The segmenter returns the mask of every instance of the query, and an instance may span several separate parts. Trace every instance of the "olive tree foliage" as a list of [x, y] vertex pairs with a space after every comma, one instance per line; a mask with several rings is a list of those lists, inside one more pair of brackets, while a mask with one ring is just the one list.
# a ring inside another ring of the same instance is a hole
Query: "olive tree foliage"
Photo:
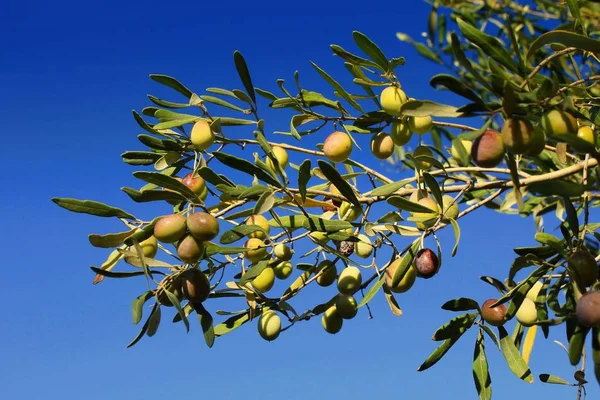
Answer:
[[[469, 331], [474, 339], [473, 377], [479, 398], [490, 399], [492, 394], [486, 351], [501, 351], [511, 371], [521, 380], [535, 380], [527, 364], [536, 335], [548, 337], [550, 329], [563, 330], [570, 363], [578, 370], [573, 382], [545, 372], [538, 377], [542, 382], [574, 386], [578, 396], [585, 390], [586, 372], [593, 368], [600, 379], [600, 312], [596, 297], [599, 224], [589, 220], [590, 208], [598, 206], [598, 155], [595, 131], [600, 109], [599, 40], [600, 5], [594, 2], [571, 0], [564, 2], [541, 0], [534, 4], [507, 0], [434, 1], [425, 32], [420, 41], [398, 32], [398, 40], [412, 44], [422, 57], [447, 68], [448, 72], [431, 77], [430, 86], [453, 93], [461, 107], [440, 104], [433, 99], [415, 99], [401, 90], [403, 58], [388, 58], [377, 45], [361, 32], [353, 32], [354, 50], [332, 45], [331, 50], [345, 67], [353, 84], [346, 86], [315, 63], [311, 64], [331, 89], [324, 94], [302, 87], [297, 71], [291, 84], [278, 79], [274, 92], [256, 86], [244, 57], [238, 52], [233, 53], [242, 89], [207, 88], [205, 93], [195, 92], [169, 75], [151, 75], [152, 79], [187, 98], [181, 103], [148, 96], [153, 105], [132, 114], [144, 133], [137, 136], [146, 149], [123, 152], [123, 162], [145, 169], [132, 173], [144, 183], [143, 187], [121, 189], [136, 203], [161, 202], [167, 212], [147, 222], [129, 212], [94, 201], [60, 198], [52, 200], [66, 210], [119, 219], [126, 227], [122, 232], [89, 236], [91, 245], [113, 250], [99, 267], [92, 267], [97, 285], [106, 278], [139, 278], [147, 290], [132, 301], [133, 323], [141, 323], [146, 309], [150, 312], [129, 347], [158, 330], [165, 309], [173, 310], [175, 321], [190, 329], [189, 316], [196, 315], [209, 348], [217, 338], [253, 322], [264, 339], [272, 340], [301, 321], [318, 318], [327, 332], [336, 333], [359, 312], [369, 313], [369, 300], [384, 295], [393, 313], [401, 317], [401, 293], [410, 289], [416, 278], [432, 278], [442, 265], [442, 245], [436, 234], [444, 228], [454, 231], [455, 242], [444, 244], [444, 258], [457, 255], [462, 217], [486, 208], [502, 213], [531, 217], [538, 246], [516, 248], [514, 261], [504, 277], [480, 277], [498, 295], [484, 304], [467, 297], [449, 300], [441, 308], [459, 314], [436, 330], [432, 339], [440, 343], [419, 368], [422, 372], [437, 363]], [[267, 107], [291, 111], [291, 121], [282, 131], [267, 131], [260, 112]], [[294, 306], [308, 286], [337, 286], [306, 310]], [[382, 168], [371, 168], [363, 161], [372, 154], [395, 168], [393, 178]], [[543, 215], [555, 215], [560, 223], [558, 236], [545, 232]], [[219, 310], [224, 298], [239, 303], [232, 311]], [[585, 340], [591, 340], [593, 353], [585, 357]], [[366, 135], [371, 149], [357, 146]], [[288, 156], [301, 163], [288, 163]]]

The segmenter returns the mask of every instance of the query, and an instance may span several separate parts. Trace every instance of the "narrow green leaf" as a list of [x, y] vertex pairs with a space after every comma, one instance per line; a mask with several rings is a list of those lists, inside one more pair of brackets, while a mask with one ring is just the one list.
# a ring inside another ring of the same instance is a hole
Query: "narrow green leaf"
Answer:
[[181, 160], [182, 156], [180, 152], [170, 151], [165, 154], [159, 159], [155, 162], [154, 167], [157, 171], [162, 171], [172, 166]]
[[391, 283], [391, 287], [396, 287], [401, 281], [405, 275], [409, 268], [411, 268], [414, 256], [416, 253], [419, 246], [421, 245], [422, 239], [420, 236], [418, 239], [415, 239], [408, 251], [404, 254], [401, 262], [396, 269], [392, 278]]
[[557, 376], [548, 374], [540, 374], [539, 377], [540, 381], [549, 384], [572, 385], [569, 382]]
[[381, 274], [378, 280], [372, 285], [364, 296], [360, 303], [358, 304], [358, 308], [362, 307], [368, 303], [377, 293], [382, 287], [385, 282], [385, 274]]
[[212, 152], [213, 156], [223, 164], [231, 168], [244, 172], [276, 187], [281, 187], [280, 183], [265, 171], [260, 168], [254, 164], [244, 159], [239, 158], [226, 153], [220, 152]]
[[280, 216], [278, 222], [274, 219], [269, 220], [269, 225], [273, 227], [280, 228], [278, 227], [285, 228], [289, 228], [294, 229], [298, 228], [303, 227], [307, 220], [306, 216], [300, 215], [291, 215], [289, 216]]
[[193, 92], [182, 84], [176, 79], [172, 77], [166, 75], [158, 74], [150, 74], [150, 78], [155, 81], [159, 83], [169, 87], [175, 90], [184, 96], [189, 99], [192, 96]]
[[305, 229], [312, 231], [329, 232], [335, 232], [351, 228], [353, 227], [351, 223], [347, 221], [343, 220], [328, 220], [318, 217], [314, 216], [310, 216], [310, 218], [305, 217], [304, 221], [302, 225]]
[[127, 151], [121, 154], [124, 163], [131, 165], [152, 165], [161, 158], [161, 155], [153, 152], [137, 151]]
[[442, 309], [452, 311], [460, 311], [479, 310], [479, 305], [475, 300], [468, 298], [459, 298], [457, 299], [449, 300], [441, 306]]
[[493, 118], [489, 118], [484, 125], [480, 126], [482, 127], [475, 131], [472, 131], [460, 134], [457, 138], [463, 140], [468, 140], [472, 141], [474, 140], [483, 134], [491, 125], [493, 121]]
[[267, 192], [271, 192], [271, 188], [270, 190], [267, 186], [256, 184], [241, 192], [239, 196], [240, 199], [250, 199], [260, 197], [263, 193]]
[[560, 30], [553, 30], [543, 34], [532, 43], [527, 53], [527, 59], [542, 47], [548, 44], [560, 44], [569, 47], [574, 47], [585, 51], [589, 51], [593, 53], [600, 53], [600, 41], [592, 38], [568, 31]]
[[134, 216], [118, 208], [112, 207], [99, 202], [88, 200], [80, 200], [69, 198], [53, 198], [52, 201], [59, 206], [73, 212], [82, 213], [103, 217], [117, 217], [132, 220], [136, 219]]
[[156, 201], [160, 201], [171, 200], [175, 201], [182, 202], [186, 201], [186, 198], [182, 195], [176, 192], [164, 190], [149, 190], [139, 191], [128, 187], [124, 187], [120, 189], [125, 192], [132, 200], [138, 203], [142, 203]]
[[401, 41], [406, 42], [412, 45], [415, 49], [419, 55], [432, 61], [439, 64], [443, 64], [443, 62], [437, 54], [431, 50], [431, 48], [424, 44], [416, 41], [406, 34], [398, 32], [395, 36]]
[[219, 324], [214, 327], [214, 333], [216, 337], [222, 336], [238, 328], [249, 320], [249, 314], [247, 313], [234, 316]]
[[576, 367], [580, 362], [585, 344], [585, 339], [590, 329], [578, 323], [577, 322], [575, 329], [572, 334], [569, 340], [569, 344], [568, 351], [570, 364]]
[[459, 164], [462, 166], [468, 166], [470, 162], [471, 156], [470, 158], [470, 153], [466, 150], [463, 144], [463, 140], [457, 138], [452, 140], [452, 147], [453, 151], [455, 149], [459, 156]]
[[165, 100], [157, 98], [157, 97], [151, 95], [147, 95], [148, 99], [158, 106], [176, 109], [189, 107], [191, 105], [188, 103], [178, 103]]
[[204, 101], [210, 103], [228, 108], [236, 111], [243, 112], [244, 112], [244, 109], [217, 97], [212, 96], [208, 95], [203, 95], [199, 97]]
[[488, 79], [481, 76], [481, 74], [475, 69], [470, 61], [467, 57], [462, 49], [458, 36], [455, 32], [451, 32], [451, 45], [454, 56], [459, 63], [472, 74], [474, 78], [488, 90], [492, 91], [492, 86], [488, 83]]
[[533, 377], [529, 368], [521, 356], [513, 340], [504, 327], [500, 326], [498, 328], [499, 332], [501, 349], [504, 357], [511, 371], [519, 378], [529, 383], [533, 383]]
[[224, 89], [222, 88], [211, 87], [206, 89], [206, 91], [210, 93], [222, 95], [231, 97], [237, 99], [237, 98], [234, 92], [230, 90]]
[[319, 159], [318, 164], [320, 170], [323, 174], [339, 191], [348, 201], [357, 207], [362, 208], [362, 207], [352, 188], [344, 178], [340, 175], [338, 171], [327, 162]]
[[549, 246], [540, 246], [538, 247], [521, 247], [513, 249], [514, 252], [520, 256], [525, 256], [529, 254], [545, 259], [556, 255], [556, 252]]
[[454, 257], [456, 254], [459, 245], [460, 239], [460, 229], [459, 225], [457, 221], [453, 219], [449, 219], [451, 224], [452, 225], [455, 238], [455, 244], [451, 252], [451, 256]]
[[132, 316], [133, 324], [136, 325], [140, 322], [143, 315], [143, 306], [147, 300], [153, 297], [152, 291], [148, 291], [137, 297], [134, 300], [132, 304]]
[[369, 192], [365, 193], [365, 195], [374, 196], [386, 196], [391, 194], [403, 188], [403, 187], [414, 179], [408, 178], [403, 180], [394, 182], [380, 186], [376, 188]]
[[267, 212], [272, 209], [275, 204], [276, 197], [272, 191], [264, 192], [256, 202], [254, 209], [254, 214], [262, 214]]
[[458, 340], [460, 336], [454, 337], [445, 341], [433, 351], [421, 366], [416, 370], [420, 371], [424, 371], [437, 363], [449, 350]]
[[301, 196], [303, 202], [306, 201], [306, 189], [308, 182], [311, 178], [310, 171], [311, 167], [311, 163], [310, 159], [305, 159], [302, 163], [299, 168], [298, 173], [298, 186]]
[[132, 110], [132, 113], [136, 122], [137, 122], [140, 127], [150, 133], [157, 134], [159, 133], [154, 129], [154, 128], [144, 121], [142, 117], [134, 110]]
[[396, 316], [400, 316], [399, 317], [403, 315], [403, 313], [393, 294], [390, 289], [386, 286], [383, 286], [383, 289], [385, 297], [391, 312]]
[[125, 348], [129, 348], [136, 344], [145, 335], [148, 330], [152, 315], [154, 314], [159, 307], [159, 303], [155, 303], [152, 309], [150, 317], [148, 318], [137, 335], [136, 336]]
[[199, 117], [187, 117], [189, 118], [181, 119], [175, 119], [162, 122], [159, 123], [153, 126], [157, 130], [159, 130], [168, 129], [176, 127], [180, 127], [187, 124], [191, 124], [196, 122], [202, 118]]
[[370, 58], [384, 71], [389, 71], [390, 67], [389, 62], [384, 54], [378, 46], [374, 42], [361, 32], [357, 31], [353, 31], [353, 38], [358, 47]]
[[232, 247], [213, 245], [209, 245], [205, 247], [205, 253], [206, 257], [208, 257], [217, 254], [225, 255], [234, 254], [239, 254], [244, 252], [249, 249], [245, 247]]
[[240, 285], [244, 285], [245, 283], [249, 282], [255, 278], [262, 273], [265, 268], [269, 267], [269, 262], [265, 260], [264, 260], [255, 264], [249, 269], [245, 272], [239, 282]]
[[564, 204], [566, 213], [567, 221], [569, 224], [569, 228], [575, 238], [579, 237], [579, 231], [580, 231], [578, 218], [577, 213], [573, 205], [569, 199], [565, 197], [563, 197]]
[[92, 246], [102, 248], [112, 248], [117, 247], [123, 244], [124, 240], [133, 235], [136, 231], [135, 229], [128, 231], [119, 233], [107, 234], [103, 235], [95, 234], [89, 234], [88, 238]]
[[453, 338], [461, 335], [469, 329], [471, 328], [475, 320], [479, 313], [471, 313], [469, 314], [463, 314], [450, 320], [449, 322], [443, 325], [435, 331], [433, 335], [432, 340], [439, 341]]
[[252, 107], [253, 101], [244, 91], [237, 89], [233, 89], [232, 91], [236, 97], [238, 99], [246, 103]]
[[513, 111], [516, 107], [516, 103], [515, 94], [512, 85], [511, 81], [506, 81], [504, 85], [504, 97], [502, 102], [505, 113], [508, 118], [512, 117]]
[[154, 117], [158, 118], [161, 122], [173, 120], [182, 120], [194, 118], [201, 118], [201, 116], [176, 112], [169, 110], [154, 108]]
[[363, 113], [362, 107], [350, 96], [340, 84], [322, 69], [318, 65], [313, 62], [311, 62], [312, 65], [323, 78], [333, 87], [342, 98], [346, 100], [349, 104], [360, 112]]
[[577, 28], [578, 25], [584, 29], [583, 25], [579, 6], [579, 0], [566, 0], [571, 14], [575, 20], [576, 22], [574, 28]]
[[222, 244], [230, 244], [235, 242], [247, 236], [252, 233], [257, 231], [262, 232], [266, 237], [267, 233], [264, 229], [257, 225], [251, 225], [243, 224], [223, 233], [219, 241]]
[[473, 375], [476, 389], [480, 400], [492, 400], [492, 394], [491, 377], [489, 373], [487, 358], [485, 352], [483, 332], [480, 329], [475, 345], [473, 367]]
[[[186, 317], [190, 317], [189, 316], [193, 310], [193, 308], [192, 304], [188, 302], [182, 309], [183, 313]], [[173, 323], [177, 323], [181, 321], [182, 320], [182, 316], [178, 313], [173, 317]], [[239, 293], [242, 297], [245, 295], [240, 294]]]
[[330, 47], [336, 55], [348, 62], [354, 65], [373, 67], [379, 69], [384, 69], [376, 63], [348, 52], [341, 47], [337, 45], [331, 45]]
[[155, 335], [157, 331], [160, 324], [161, 318], [161, 307], [156, 302], [155, 307], [154, 307], [148, 320], [148, 326], [147, 331], [146, 333], [148, 337], [151, 337]]
[[[104, 269], [91, 266], [90, 269], [96, 273], [100, 275], [105, 276], [111, 278], [126, 278], [145, 275], [145, 271], [123, 272], [116, 272], [109, 270]], [[151, 275], [155, 274], [164, 275], [162, 272], [150, 270]]]
[[440, 188], [437, 182], [434, 177], [430, 174], [426, 172], [423, 172], [423, 178], [427, 186], [431, 191], [436, 201], [440, 207], [440, 209], [443, 209], [443, 204], [442, 193]]
[[161, 173], [155, 172], [138, 171], [133, 173], [135, 177], [149, 183], [172, 190], [181, 194], [187, 199], [192, 202], [198, 202], [198, 196], [188, 187], [174, 178], [170, 176]]
[[500, 281], [492, 277], [486, 276], [479, 277], [482, 281], [487, 283], [493, 286], [502, 294], [503, 294], [508, 291], [508, 290], [504, 284]]
[[559, 253], [564, 254], [563, 241], [555, 236], [548, 233], [542, 232], [537, 232], [535, 235], [535, 240], [542, 244], [550, 246], [554, 250]]
[[505, 47], [496, 37], [486, 34], [477, 28], [457, 17], [457, 23], [462, 34], [472, 43], [479, 47], [487, 55], [508, 69], [513, 72], [518, 73], [518, 65], [512, 58], [509, 53], [505, 49]]
[[254, 104], [256, 104], [256, 99], [254, 87], [252, 83], [251, 77], [245, 60], [241, 53], [237, 49], [234, 53], [234, 62], [238, 73], [247, 93], [251, 98]]
[[274, 94], [270, 92], [259, 88], [255, 88], [256, 93], [257, 93], [262, 96], [268, 100], [273, 101], [279, 99]]
[[515, 315], [525, 298], [528, 292], [534, 285], [548, 270], [547, 266], [543, 265], [534, 271], [525, 279], [512, 289], [497, 302], [499, 304], [509, 299], [512, 300], [506, 312], [506, 319], [511, 319]]
[[217, 174], [208, 167], [203, 167], [198, 170], [198, 175], [208, 182], [214, 185], [222, 184], [233, 187], [236, 185], [224, 176]]
[[443, 86], [454, 93], [459, 95], [472, 101], [476, 103], [483, 103], [480, 97], [467, 85], [454, 76], [446, 74], [439, 74], [430, 79], [430, 84], [433, 88], [437, 88], [439, 86]]
[[555, 196], [578, 197], [582, 196], [586, 189], [585, 185], [559, 180], [550, 180], [552, 181], [536, 182], [529, 185], [528, 186], [529, 191], [538, 194], [550, 196]]
[[409, 100], [400, 107], [401, 114], [406, 116], [421, 117], [430, 116], [434, 117], [455, 118], [459, 118], [465, 116], [457, 108], [453, 106], [440, 104], [429, 100]]
[[215, 330], [213, 323], [213, 318], [211, 314], [204, 307], [201, 303], [195, 305], [196, 312], [201, 326], [206, 344], [210, 349], [214, 345], [215, 337], [216, 337]]
[[182, 308], [180, 303], [181, 301], [175, 294], [170, 291], [164, 288], [164, 292], [167, 296], [172, 305], [173, 304], [177, 311], [177, 313], [183, 321], [186, 328], [186, 331], [189, 332], [190, 327], [188, 319], [183, 309]]
[[480, 325], [480, 328], [490, 337], [498, 349], [499, 351], [500, 349], [500, 345], [497, 336], [491, 328], [487, 325]]
[[412, 202], [405, 198], [400, 196], [392, 196], [387, 199], [388, 203], [400, 209], [400, 210], [404, 210], [413, 213], [425, 213], [434, 214], [435, 211], [416, 202]]
[[257, 124], [257, 122], [253, 120], [243, 119], [239, 118], [225, 117], [219, 117], [220, 125], [223, 126], [235, 126], [250, 125]]

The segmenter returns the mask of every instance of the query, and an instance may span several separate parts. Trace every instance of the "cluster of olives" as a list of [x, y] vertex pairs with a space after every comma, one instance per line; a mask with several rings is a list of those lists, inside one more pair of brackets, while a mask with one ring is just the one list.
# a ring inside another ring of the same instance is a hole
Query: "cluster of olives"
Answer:
[[362, 273], [357, 267], [351, 266], [345, 268], [338, 274], [336, 265], [331, 260], [323, 260], [318, 266], [316, 272], [317, 276], [316, 281], [319, 286], [326, 287], [331, 285], [337, 281], [337, 289], [339, 293], [336, 297], [334, 304], [329, 307], [323, 314], [321, 319], [322, 325], [326, 332], [333, 334], [337, 333], [342, 329], [344, 319], [351, 319], [355, 317], [358, 311], [356, 299], [353, 296], [359, 289], [362, 284]]
[[[389, 134], [382, 131], [373, 135], [370, 142], [370, 149], [373, 155], [379, 159], [388, 159], [394, 152], [395, 146], [402, 146], [407, 144], [410, 140], [413, 134], [422, 135], [430, 131], [433, 125], [431, 116], [419, 117], [409, 117], [401, 116], [401, 106], [409, 100], [405, 93], [398, 86], [391, 86], [384, 89], [380, 95], [380, 102], [384, 111], [388, 114], [399, 118], [392, 123]], [[334, 162], [344, 162], [350, 157], [353, 147], [352, 141], [348, 133], [337, 131], [328, 136], [324, 143], [323, 150], [325, 157]], [[424, 146], [418, 146], [413, 155], [433, 157], [431, 150]], [[429, 169], [431, 165], [423, 161], [422, 169]]]
[[[522, 302], [515, 316], [518, 322], [524, 326], [529, 327], [533, 325], [537, 322], [537, 317], [536, 300], [540, 290], [543, 286], [541, 282], [536, 282], [528, 292]], [[481, 306], [481, 315], [484, 321], [494, 326], [502, 326], [506, 321], [506, 317], [507, 307], [503, 304], [493, 307], [491, 306], [498, 301], [495, 299], [487, 299]]]
[[[586, 250], [576, 250], [568, 259], [568, 270], [571, 277], [584, 286], [587, 287], [594, 285], [598, 280], [598, 266], [593, 256]], [[600, 292], [594, 291], [590, 291], [583, 294], [576, 304], [576, 317], [581, 324], [587, 327], [600, 327]], [[531, 288], [526, 295], [515, 316], [518, 322], [527, 327], [534, 325], [538, 322], [536, 300], [543, 285], [538, 281]], [[493, 307], [491, 307], [498, 299], [488, 299], [481, 305], [481, 316], [488, 323], [494, 326], [499, 326], [504, 325], [507, 309], [504, 304]]]
[[[499, 133], [491, 128], [487, 130], [473, 142], [462, 140], [460, 142], [466, 153], [470, 155], [475, 164], [484, 168], [492, 168], [498, 165], [503, 159], [507, 149], [515, 154], [522, 154], [530, 156], [537, 156], [544, 150], [547, 136], [560, 141], [568, 141], [570, 137], [577, 137], [579, 141], [572, 145], [575, 151], [585, 152], [587, 143], [590, 147], [595, 147], [596, 141], [594, 130], [590, 126], [584, 125], [578, 127], [576, 118], [568, 112], [554, 109], [545, 113], [542, 117], [539, 125], [535, 126], [528, 120], [512, 118], [505, 121]], [[451, 150], [451, 156], [460, 163], [460, 152], [455, 142]]]
[[384, 89], [380, 96], [380, 102], [383, 109], [387, 114], [401, 118], [393, 123], [391, 129], [391, 134], [394, 144], [401, 146], [407, 144], [411, 138], [413, 133], [418, 135], [422, 135], [430, 131], [433, 125], [431, 116], [419, 117], [408, 117], [402, 116], [401, 109], [402, 105], [410, 99], [399, 87], [391, 86]]
[[[190, 140], [196, 151], [201, 151], [205, 150], [213, 144], [215, 140], [215, 136], [208, 122], [204, 120], [200, 120], [195, 123], [191, 129]], [[207, 198], [208, 192], [204, 179], [191, 173], [189, 173], [182, 178], [178, 177], [174, 177], [174, 178], [185, 185], [203, 201]], [[174, 200], [167, 200], [169, 204], [177, 205], [182, 201]], [[166, 191], [172, 191], [171, 189], [163, 188]]]
[[201, 259], [204, 253], [204, 242], [214, 239], [219, 234], [219, 224], [215, 217], [208, 213], [202, 212], [198, 212], [189, 215], [187, 218], [180, 214], [174, 214], [162, 217], [157, 221], [154, 227], [154, 237], [164, 243], [170, 243], [175, 244], [179, 258], [184, 262], [188, 264], [195, 264]]
[[412, 263], [398, 284], [394, 286], [392, 282], [397, 269], [401, 264], [404, 258], [398, 258], [391, 263], [386, 270], [385, 277], [385, 284], [393, 293], [406, 293], [414, 284], [417, 277], [425, 279], [430, 279], [438, 273], [441, 266], [437, 256], [431, 249], [425, 248], [418, 251], [413, 259]]
[[[347, 267], [338, 275], [337, 266], [330, 260], [323, 260], [318, 265], [314, 272], [315, 276], [315, 280], [318, 285], [324, 287], [330, 286], [335, 282], [337, 282], [338, 293], [333, 304], [323, 313], [321, 321], [324, 329], [329, 333], [334, 334], [340, 331], [342, 327], [344, 319], [351, 319], [355, 317], [358, 311], [357, 302], [353, 295], [360, 287], [362, 283], [362, 275], [359, 269], [353, 266]], [[277, 313], [271, 310], [265, 309], [261, 314], [258, 321], [258, 332], [263, 339], [270, 341], [275, 339], [279, 336], [281, 329], [281, 321]], [[256, 289], [256, 279], [267, 280], [261, 277], [267, 267], [258, 277], [253, 280], [252, 284]], [[311, 272], [306, 272], [302, 283], [306, 282]], [[284, 275], [287, 278], [291, 272], [291, 264]]]

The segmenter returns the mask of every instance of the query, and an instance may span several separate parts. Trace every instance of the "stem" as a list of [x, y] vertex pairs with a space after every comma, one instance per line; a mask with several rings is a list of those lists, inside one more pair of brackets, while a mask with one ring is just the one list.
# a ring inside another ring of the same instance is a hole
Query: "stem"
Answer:
[[[584, 240], [586, 233], [589, 220], [589, 192], [590, 191], [586, 190], [583, 195], [584, 205], [583, 203], [584, 209], [584, 226], [582, 230], [581, 236], [581, 240]], [[583, 184], [586, 188], [588, 184], [588, 168], [590, 155], [586, 154], [584, 163], [583, 178]]]
[[558, 51], [552, 54], [538, 64], [521, 84], [518, 88], [523, 89], [528, 82], [547, 64], [554, 59], [568, 53], [570, 53], [579, 50], [573, 47], [571, 47]]
[[447, 122], [437, 121], [433, 121], [433, 125], [438, 126], [454, 128], [469, 131], [475, 131], [478, 129], [465, 125]]

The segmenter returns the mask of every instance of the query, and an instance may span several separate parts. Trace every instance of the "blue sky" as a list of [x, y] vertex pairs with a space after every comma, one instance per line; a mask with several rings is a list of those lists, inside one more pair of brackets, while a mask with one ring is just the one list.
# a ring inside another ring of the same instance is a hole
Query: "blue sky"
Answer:
[[[408, 95], [451, 103], [457, 99], [429, 88], [428, 79], [443, 69], [418, 57], [412, 48], [394, 38], [399, 30], [417, 38], [425, 27], [429, 7], [423, 2], [378, 2], [376, 7], [345, 2], [304, 2], [300, 3], [226, 2], [17, 2], [9, 0], [0, 13], [0, 36], [2, 40], [0, 118], [4, 135], [0, 153], [4, 164], [3, 185], [3, 274], [0, 300], [4, 306], [0, 334], [0, 395], [5, 398], [34, 399], [158, 399], [170, 396], [182, 398], [345, 399], [386, 396], [420, 397], [433, 399], [476, 398], [471, 373], [475, 332], [470, 332], [432, 369], [419, 373], [415, 370], [435, 347], [430, 334], [454, 315], [439, 309], [444, 301], [464, 295], [482, 301], [497, 294], [478, 279], [482, 274], [503, 278], [513, 258], [512, 247], [533, 244], [534, 222], [515, 216], [507, 217], [487, 211], [461, 220], [462, 238], [457, 257], [446, 256], [440, 274], [430, 281], [419, 280], [412, 291], [397, 298], [405, 314], [401, 319], [390, 314], [382, 294], [371, 302], [375, 319], [369, 320], [364, 310], [335, 337], [324, 333], [318, 318], [295, 326], [273, 343], [263, 342], [252, 323], [217, 341], [213, 349], [206, 348], [197, 323], [187, 335], [182, 326], [163, 323], [155, 337], [146, 338], [129, 350], [124, 347], [138, 331], [131, 323], [130, 301], [145, 289], [142, 280], [108, 280], [94, 288], [89, 266], [101, 264], [107, 252], [89, 246], [87, 234], [119, 231], [121, 227], [114, 221], [69, 213], [49, 201], [53, 196], [96, 199], [137, 213], [138, 208], [118, 188], [141, 185], [130, 175], [135, 169], [122, 163], [119, 155], [125, 150], [142, 149], [135, 136], [141, 132], [130, 113], [150, 104], [144, 96], [148, 93], [178, 101], [182, 99], [148, 79], [149, 72], [173, 75], [200, 94], [208, 87], [241, 88], [231, 57], [236, 48], [246, 56], [256, 86], [276, 92], [276, 78], [283, 78], [293, 87], [293, 72], [298, 68], [304, 86], [333, 97], [332, 91], [308, 64], [311, 59], [335, 76], [346, 76], [341, 61], [331, 56], [328, 44], [336, 43], [355, 52], [351, 32], [356, 29], [368, 34], [390, 56], [405, 56], [408, 62], [398, 73]], [[512, 375], [489, 339], [487, 345], [495, 399], [541, 395], [551, 400], [575, 396], [574, 388], [523, 383]], [[530, 364], [534, 374], [553, 373], [570, 380], [573, 372], [563, 350], [551, 341], [538, 339]], [[289, 127], [289, 115], [271, 112], [262, 101], [269, 132]], [[147, 218], [167, 210], [165, 205], [140, 207], [139, 214]], [[451, 231], [439, 235], [448, 254], [454, 241]], [[323, 292], [315, 291], [306, 293], [309, 306], [323, 298]], [[597, 384], [591, 383], [588, 398], [598, 396]], [[377, 167], [364, 151], [358, 159]], [[550, 339], [565, 340], [562, 327]], [[223, 306], [215, 302], [208, 305], [213, 311]]]

